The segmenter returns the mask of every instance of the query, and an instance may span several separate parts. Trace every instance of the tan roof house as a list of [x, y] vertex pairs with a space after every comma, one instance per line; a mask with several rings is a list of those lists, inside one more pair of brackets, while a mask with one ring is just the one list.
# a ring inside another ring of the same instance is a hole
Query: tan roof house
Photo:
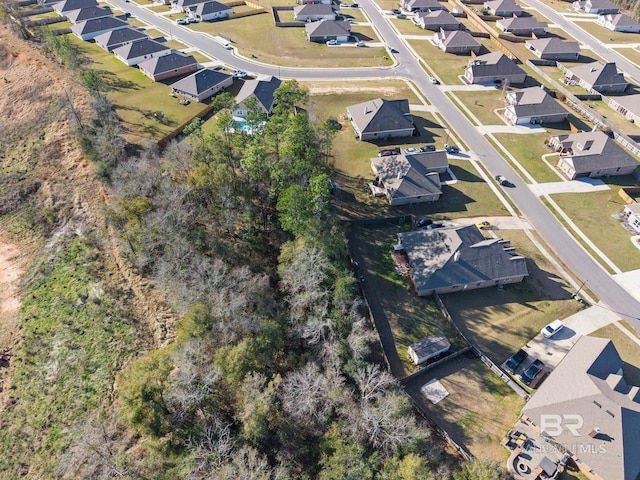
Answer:
[[489, 11], [492, 15], [505, 17], [520, 16], [524, 14], [522, 7], [513, 0], [491, 0], [484, 2], [484, 8]]
[[627, 15], [618, 13], [616, 14], [610, 14], [600, 15], [598, 18], [598, 24], [612, 31], [636, 33], [640, 32], [640, 23]]
[[628, 85], [622, 73], [618, 73], [615, 62], [604, 63], [600, 61], [596, 61], [585, 65], [580, 65], [570, 69], [566, 76], [568, 80], [576, 82], [586, 90], [601, 93], [620, 93], [625, 91]]
[[546, 34], [547, 23], [538, 21], [534, 16], [522, 17], [514, 16], [510, 18], [506, 18], [496, 21], [496, 26], [506, 33], [519, 36], [529, 36], [534, 35], [538, 36]]
[[486, 84], [496, 82], [507, 82], [511, 84], [519, 84], [524, 82], [526, 78], [526, 73], [519, 67], [514, 62], [501, 52], [494, 52], [478, 56], [470, 59], [463, 78], [468, 84]]
[[542, 88], [538, 87], [531, 87], [519, 90], [509, 91], [506, 96], [507, 106], [505, 110], [505, 116], [512, 124], [536, 124], [561, 122], [565, 120], [569, 112], [553, 98]]
[[470, 54], [470, 52], [478, 53], [483, 46], [472, 36], [467, 32], [462, 30], [450, 31], [441, 30], [441, 31], [434, 34], [434, 41], [438, 47], [446, 53], [461, 54]]
[[378, 98], [365, 102], [347, 107], [347, 114], [353, 125], [356, 135], [359, 140], [381, 140], [398, 137], [407, 137], [412, 135], [415, 130], [412, 116], [409, 107], [408, 99], [388, 100], [382, 98]]
[[610, 106], [618, 111], [622, 114], [629, 120], [633, 122], [640, 122], [640, 94], [635, 94], [631, 95], [626, 95], [609, 97]]
[[532, 51], [538, 58], [550, 60], [577, 60], [580, 55], [580, 49], [577, 42], [571, 42], [563, 41], [556, 37], [552, 37], [548, 38], [527, 40], [525, 43], [526, 48]]
[[452, 31], [461, 29], [462, 25], [460, 23], [452, 14], [445, 10], [437, 10], [439, 11], [422, 12], [418, 12], [414, 15], [413, 20], [414, 23], [421, 28], [428, 30], [438, 31], [443, 30]]
[[402, 9], [408, 12], [423, 12], [441, 10], [447, 10], [443, 3], [438, 2], [438, 0], [401, 0], [400, 5]]

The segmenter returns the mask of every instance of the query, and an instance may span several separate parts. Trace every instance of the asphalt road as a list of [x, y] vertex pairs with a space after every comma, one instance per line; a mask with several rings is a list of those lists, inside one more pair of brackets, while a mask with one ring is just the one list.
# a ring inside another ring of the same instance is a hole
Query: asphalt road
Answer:
[[[617, 283], [611, 277], [578, 243], [547, 208], [536, 195], [531, 192], [516, 172], [453, 104], [439, 87], [430, 83], [428, 75], [399, 37], [372, 0], [360, 0], [360, 6], [365, 10], [384, 42], [397, 50], [394, 55], [399, 64], [390, 68], [332, 69], [306, 69], [271, 66], [258, 63], [236, 56], [210, 37], [176, 25], [174, 22], [136, 5], [122, 0], [109, 0], [113, 5], [132, 14], [187, 44], [198, 48], [225, 63], [255, 74], [278, 75], [284, 78], [319, 79], [323, 80], [392, 77], [402, 77], [413, 82], [424, 94], [467, 146], [487, 168], [492, 175], [503, 174], [513, 183], [515, 187], [502, 189], [557, 255], [577, 277], [586, 282], [588, 287], [603, 302], [640, 332], [640, 303]], [[595, 42], [589, 37], [583, 41], [590, 44]]]

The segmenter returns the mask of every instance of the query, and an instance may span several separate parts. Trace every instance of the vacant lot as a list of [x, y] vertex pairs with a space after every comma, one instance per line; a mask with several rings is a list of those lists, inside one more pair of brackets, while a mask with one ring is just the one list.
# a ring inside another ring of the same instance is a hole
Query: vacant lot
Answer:
[[[590, 334], [592, 336], [602, 338], [607, 338], [612, 340], [621, 357], [625, 363], [623, 370], [625, 379], [629, 384], [636, 385], [640, 385], [640, 346], [614, 325], [608, 325]], [[629, 325], [625, 326], [629, 329]]]
[[501, 230], [496, 233], [501, 237], [510, 240], [518, 253], [526, 257], [529, 275], [522, 283], [507, 285], [501, 290], [494, 288], [488, 288], [444, 295], [441, 296], [454, 321], [467, 337], [498, 365], [504, 361], [539, 332], [542, 327], [556, 318], [565, 318], [579, 311], [583, 306], [571, 298], [572, 289], [558, 273], [548, 260], [534, 245], [522, 230]]
[[567, 193], [552, 195], [553, 199], [593, 243], [623, 272], [640, 268], [640, 252], [630, 241], [631, 233], [627, 231], [613, 215], [619, 215], [622, 211], [625, 204], [618, 194], [620, 186], [635, 186], [635, 180], [631, 177], [612, 177], [602, 180], [611, 186], [609, 190], [581, 194], [575, 193]]
[[[553, 152], [543, 143], [550, 138], [550, 135], [542, 130], [541, 133], [532, 133], [525, 135], [518, 135], [502, 133], [493, 134], [494, 138], [504, 146], [516, 159], [533, 177], [538, 182], [552, 182], [561, 181], [561, 178], [541, 159], [542, 155], [548, 154]], [[557, 157], [552, 157], [549, 162], [557, 162]]]
[[640, 42], [640, 34], [635, 33], [613, 32], [599, 25], [595, 22], [576, 22], [575, 25], [586, 31], [600, 41], [604, 43], [614, 43], [619, 44], [636, 43]]
[[489, 369], [481, 360], [471, 354], [465, 354], [431, 370], [421, 377], [423, 384], [434, 378], [438, 379], [448, 392], [448, 396], [435, 405], [418, 392], [419, 386], [409, 389], [412, 396], [428, 412], [429, 416], [459, 444], [465, 446], [475, 457], [485, 457], [500, 462], [506, 461], [509, 452], [499, 443], [517, 419], [524, 401]]
[[[388, 57], [386, 50], [382, 47], [359, 48], [354, 46], [344, 46], [330, 47], [326, 45], [307, 41], [304, 27], [296, 28], [276, 28], [270, 13], [262, 14], [216, 22], [202, 22], [190, 25], [193, 30], [204, 32], [214, 35], [221, 33], [230, 38], [233, 46], [238, 48], [241, 53], [247, 56], [254, 54], [260, 62], [286, 66], [308, 67], [312, 61], [313, 67], [358, 67], [391, 65], [392, 61]], [[352, 34], [361, 36], [366, 40], [379, 41], [370, 27], [353, 25]]]
[[408, 278], [403, 278], [395, 271], [390, 254], [397, 232], [411, 228], [410, 224], [397, 225], [386, 223], [369, 227], [353, 226], [350, 238], [350, 245], [354, 258], [360, 264], [356, 274], [365, 276], [364, 288], [374, 316], [388, 322], [391, 328], [397, 352], [406, 372], [410, 373], [415, 370], [415, 366], [408, 356], [407, 349], [409, 345], [437, 332], [443, 332], [452, 344], [452, 351], [462, 348], [464, 343], [450, 323], [445, 319], [432, 298], [418, 297], [414, 292]]
[[506, 93], [500, 89], [487, 88], [486, 90], [478, 91], [458, 91], [450, 93], [458, 98], [472, 113], [479, 121], [481, 125], [504, 124], [505, 122], [495, 112], [496, 109], [505, 109], [505, 97]]

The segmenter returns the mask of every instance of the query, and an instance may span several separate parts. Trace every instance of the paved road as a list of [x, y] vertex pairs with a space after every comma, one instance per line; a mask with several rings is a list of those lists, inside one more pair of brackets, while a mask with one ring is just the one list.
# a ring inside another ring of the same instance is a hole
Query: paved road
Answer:
[[613, 62], [630, 77], [637, 81], [640, 80], [640, 71], [624, 57], [613, 50], [604, 46], [600, 41], [588, 34], [558, 12], [542, 2], [538, 0], [523, 0], [529, 5], [537, 10], [549, 19], [553, 23], [559, 26], [572, 37], [577, 41], [589, 45], [594, 53], [609, 62]]
[[[371, 19], [383, 41], [397, 49], [396, 57], [398, 65], [390, 68], [344, 69], [305, 69], [268, 66], [237, 57], [208, 36], [196, 33], [187, 28], [179, 27], [169, 20], [131, 3], [126, 3], [122, 0], [109, 0], [112, 4], [125, 11], [129, 11], [146, 22], [172, 34], [175, 38], [200, 49], [226, 63], [256, 74], [279, 75], [285, 78], [316, 79], [374, 78], [399, 76], [411, 81], [422, 91], [444, 119], [453, 128], [468, 147], [493, 175], [500, 173], [510, 179], [516, 188], [503, 189], [505, 193], [560, 258], [578, 278], [587, 281], [587, 286], [606, 304], [640, 332], [640, 303], [625, 290], [585, 251], [539, 199], [525, 184], [513, 168], [507, 163], [487, 140], [451, 102], [440, 88], [430, 83], [427, 74], [393, 29], [376, 4], [370, 0], [363, 0], [359, 2]], [[558, 15], [558, 23], [566, 22]], [[589, 36], [585, 43], [594, 43]]]

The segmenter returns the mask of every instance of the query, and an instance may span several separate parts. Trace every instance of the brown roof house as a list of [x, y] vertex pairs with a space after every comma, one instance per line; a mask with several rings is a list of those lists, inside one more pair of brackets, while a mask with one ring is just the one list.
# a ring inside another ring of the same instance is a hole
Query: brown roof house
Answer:
[[544, 22], [539, 22], [534, 16], [524, 17], [514, 16], [510, 18], [506, 18], [496, 21], [496, 26], [500, 29], [507, 33], [514, 35], [525, 36], [523, 35], [529, 36], [533, 35], [538, 36], [545, 35], [548, 24]]
[[202, 69], [176, 82], [171, 85], [172, 91], [178, 94], [192, 99], [196, 101], [201, 102], [221, 91], [225, 88], [232, 85], [233, 81], [233, 76], [210, 69]]
[[501, 52], [493, 52], [487, 54], [478, 56], [470, 59], [463, 78], [468, 84], [484, 84], [507, 81], [510, 84], [519, 84], [524, 82], [526, 78], [526, 73], [519, 67], [514, 62]]
[[436, 31], [444, 30], [451, 31], [458, 30], [462, 27], [460, 23], [452, 14], [445, 10], [437, 10], [439, 11], [421, 12], [417, 12], [413, 18], [413, 22], [418, 26], [424, 29]]
[[552, 60], [577, 60], [580, 55], [580, 49], [577, 42], [565, 42], [556, 37], [549, 38], [527, 40], [524, 45], [535, 54], [538, 58]]
[[462, 227], [412, 231], [398, 234], [399, 243], [403, 246], [410, 263], [410, 275], [418, 296], [424, 296], [483, 288], [498, 285], [521, 282], [528, 273], [525, 258], [516, 254], [508, 241], [494, 238], [485, 239], [481, 231], [474, 225]]
[[537, 87], [531, 87], [519, 90], [509, 91], [506, 96], [507, 106], [505, 110], [505, 116], [512, 124], [531, 124], [554, 123], [564, 121], [569, 113], [562, 105], [550, 96], [543, 88]]
[[600, 15], [598, 18], [598, 23], [611, 31], [626, 32], [636, 33], [640, 32], [640, 23], [627, 15], [618, 13], [619, 14], [610, 14]]
[[598, 14], [619, 13], [620, 8], [609, 0], [587, 0], [585, 1], [579, 0], [573, 2], [573, 8], [576, 10], [583, 10], [587, 13]]
[[384, 192], [388, 199], [391, 206], [395, 206], [438, 201], [442, 193], [439, 173], [443, 173], [449, 167], [446, 152], [442, 151], [420, 152], [415, 154], [397, 155], [371, 158], [371, 166], [376, 177], [373, 185]]
[[198, 64], [194, 57], [180, 52], [174, 51], [166, 55], [149, 59], [139, 63], [138, 66], [141, 72], [155, 81], [159, 81], [194, 72], [198, 69]]
[[236, 106], [233, 112], [234, 116], [246, 118], [249, 113], [247, 103], [250, 98], [256, 98], [256, 106], [267, 116], [271, 114], [275, 101], [274, 93], [281, 86], [281, 80], [276, 77], [269, 77], [262, 80], [257, 79], [245, 81], [242, 87], [236, 97]]
[[635, 94], [633, 95], [628, 95], [609, 97], [610, 106], [624, 115], [629, 120], [633, 122], [640, 122], [640, 94]]
[[446, 10], [446, 8], [443, 4], [438, 2], [438, 0], [401, 0], [400, 5], [402, 9], [408, 12], [423, 12], [441, 10]]
[[131, 25], [124, 21], [111, 16], [96, 18], [75, 24], [70, 29], [73, 34], [85, 41], [90, 40], [104, 33], [115, 30], [128, 28]]
[[566, 454], [572, 458], [582, 473], [590, 480], [637, 480], [640, 476], [640, 387], [628, 384], [624, 377], [627, 367], [610, 339], [582, 336], [525, 405], [522, 410], [521, 421], [545, 438], [544, 448], [556, 448], [559, 454]]
[[442, 31], [435, 33], [433, 39], [437, 46], [446, 53], [461, 54], [468, 54], [471, 52], [477, 53], [481, 50], [482, 46], [475, 38], [465, 31], [460, 30], [454, 31]]
[[595, 91], [599, 93], [620, 93], [625, 91], [628, 85], [624, 79], [624, 75], [617, 71], [616, 64], [612, 62], [604, 63], [600, 61], [596, 61], [585, 65], [580, 65], [570, 69], [566, 76], [569, 81], [577, 82], [587, 91]]
[[314, 42], [325, 42], [331, 40], [335, 40], [339, 42], [347, 42], [350, 35], [350, 24], [345, 21], [326, 20], [324, 21], [310, 22], [305, 24], [305, 27], [308, 40]]
[[312, 22], [323, 20], [336, 20], [336, 13], [331, 5], [319, 4], [305, 4], [294, 7], [293, 11], [295, 20], [299, 21]]
[[570, 179], [582, 177], [588, 177], [593, 178], [605, 176], [627, 175], [633, 173], [639, 164], [635, 159], [605, 133], [601, 131], [592, 131], [551, 137], [549, 145], [561, 153], [557, 167]]
[[492, 0], [490, 1], [485, 1], [483, 6], [487, 10], [493, 15], [505, 17], [520, 16], [525, 13], [520, 5], [516, 4], [514, 0]]
[[409, 107], [408, 99], [390, 100], [379, 98], [365, 102], [347, 107], [347, 114], [353, 125], [356, 135], [359, 140], [382, 140], [391, 138], [412, 136], [415, 130], [412, 116]]

